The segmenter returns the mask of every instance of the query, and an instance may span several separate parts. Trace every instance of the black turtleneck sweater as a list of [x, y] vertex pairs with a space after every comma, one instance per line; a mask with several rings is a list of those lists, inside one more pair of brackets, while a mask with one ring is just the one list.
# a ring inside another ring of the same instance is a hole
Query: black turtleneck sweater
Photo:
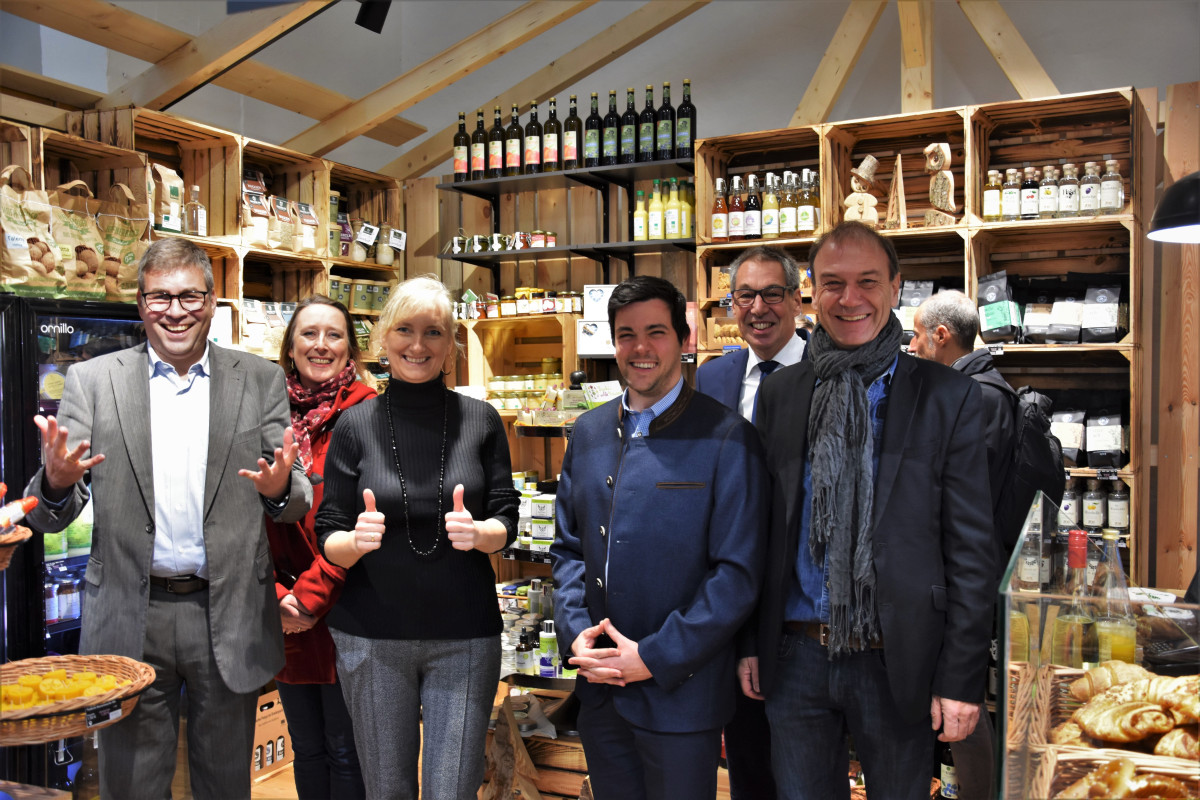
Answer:
[[[341, 597], [326, 618], [330, 627], [360, 637], [383, 639], [461, 639], [497, 635], [503, 630], [495, 593], [495, 578], [488, 556], [479, 550], [455, 551], [445, 533], [444, 515], [453, 509], [452, 492], [458, 482], [465, 486], [464, 504], [476, 520], [499, 519], [508, 530], [508, 545], [515, 539], [519, 496], [512, 483], [509, 447], [502, 421], [491, 405], [447, 390], [440, 379], [424, 384], [409, 384], [393, 378], [386, 394], [345, 411], [334, 430], [325, 464], [324, 497], [314, 521], [321, 546], [332, 531], [353, 530], [358, 515], [364, 510], [363, 489], [372, 489], [387, 526], [379, 549], [363, 556], [348, 572]], [[437, 500], [444, 429], [445, 434], [445, 466], [440, 519]], [[407, 494], [407, 516], [396, 463], [397, 455]], [[396, 450], [387, 419], [390, 412]]]

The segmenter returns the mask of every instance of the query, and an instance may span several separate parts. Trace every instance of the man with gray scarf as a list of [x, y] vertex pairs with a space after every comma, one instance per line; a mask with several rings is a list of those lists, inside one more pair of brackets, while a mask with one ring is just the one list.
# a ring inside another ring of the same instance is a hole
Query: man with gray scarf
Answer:
[[808, 361], [776, 371], [758, 390], [757, 418], [772, 478], [772, 513], [767, 574], [752, 635], [744, 643], [742, 691], [765, 699], [772, 732], [772, 760], [780, 798], [848, 798], [846, 735], [851, 734], [873, 798], [928, 799], [935, 730], [942, 741], [959, 741], [974, 728], [982, 699], [992, 604], [989, 592], [994, 563], [981, 393], [975, 381], [939, 364], [900, 354], [901, 326], [891, 312], [900, 290], [898, 258], [890, 242], [862, 223], [845, 222], [819, 239], [810, 252], [819, 325], [810, 338]]

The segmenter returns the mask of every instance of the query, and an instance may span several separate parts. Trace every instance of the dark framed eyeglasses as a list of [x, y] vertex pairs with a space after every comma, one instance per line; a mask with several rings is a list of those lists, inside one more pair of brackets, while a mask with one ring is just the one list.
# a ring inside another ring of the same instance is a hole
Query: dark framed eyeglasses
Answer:
[[181, 308], [186, 311], [197, 311], [204, 307], [209, 291], [188, 291], [176, 294], [164, 292], [148, 292], [141, 295], [143, 302], [150, 311], [162, 312], [169, 310], [173, 301], [178, 300]]
[[732, 295], [734, 304], [743, 307], [748, 307], [754, 304], [755, 298], [761, 296], [763, 302], [769, 305], [777, 304], [783, 301], [789, 292], [795, 291], [795, 287], [788, 287], [776, 285], [771, 285], [758, 290], [748, 289], [740, 289], [733, 291]]

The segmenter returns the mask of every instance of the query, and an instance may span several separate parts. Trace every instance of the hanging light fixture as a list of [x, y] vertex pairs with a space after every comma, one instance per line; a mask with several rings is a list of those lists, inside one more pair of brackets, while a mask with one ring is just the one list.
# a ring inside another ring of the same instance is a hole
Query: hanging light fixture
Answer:
[[1170, 186], [1164, 193], [1154, 212], [1147, 236], [1152, 240], [1174, 243], [1200, 243], [1200, 171], [1185, 176]]

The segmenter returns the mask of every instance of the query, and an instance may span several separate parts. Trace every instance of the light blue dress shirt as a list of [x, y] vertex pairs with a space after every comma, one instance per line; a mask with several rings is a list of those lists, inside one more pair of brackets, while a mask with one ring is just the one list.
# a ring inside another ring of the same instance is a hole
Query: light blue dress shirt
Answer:
[[193, 575], [208, 578], [203, 530], [205, 488], [209, 439], [211, 377], [208, 345], [201, 359], [182, 376], [170, 365], [160, 359], [148, 344], [151, 441], [155, 507], [155, 533], [151, 575], [162, 577]]

